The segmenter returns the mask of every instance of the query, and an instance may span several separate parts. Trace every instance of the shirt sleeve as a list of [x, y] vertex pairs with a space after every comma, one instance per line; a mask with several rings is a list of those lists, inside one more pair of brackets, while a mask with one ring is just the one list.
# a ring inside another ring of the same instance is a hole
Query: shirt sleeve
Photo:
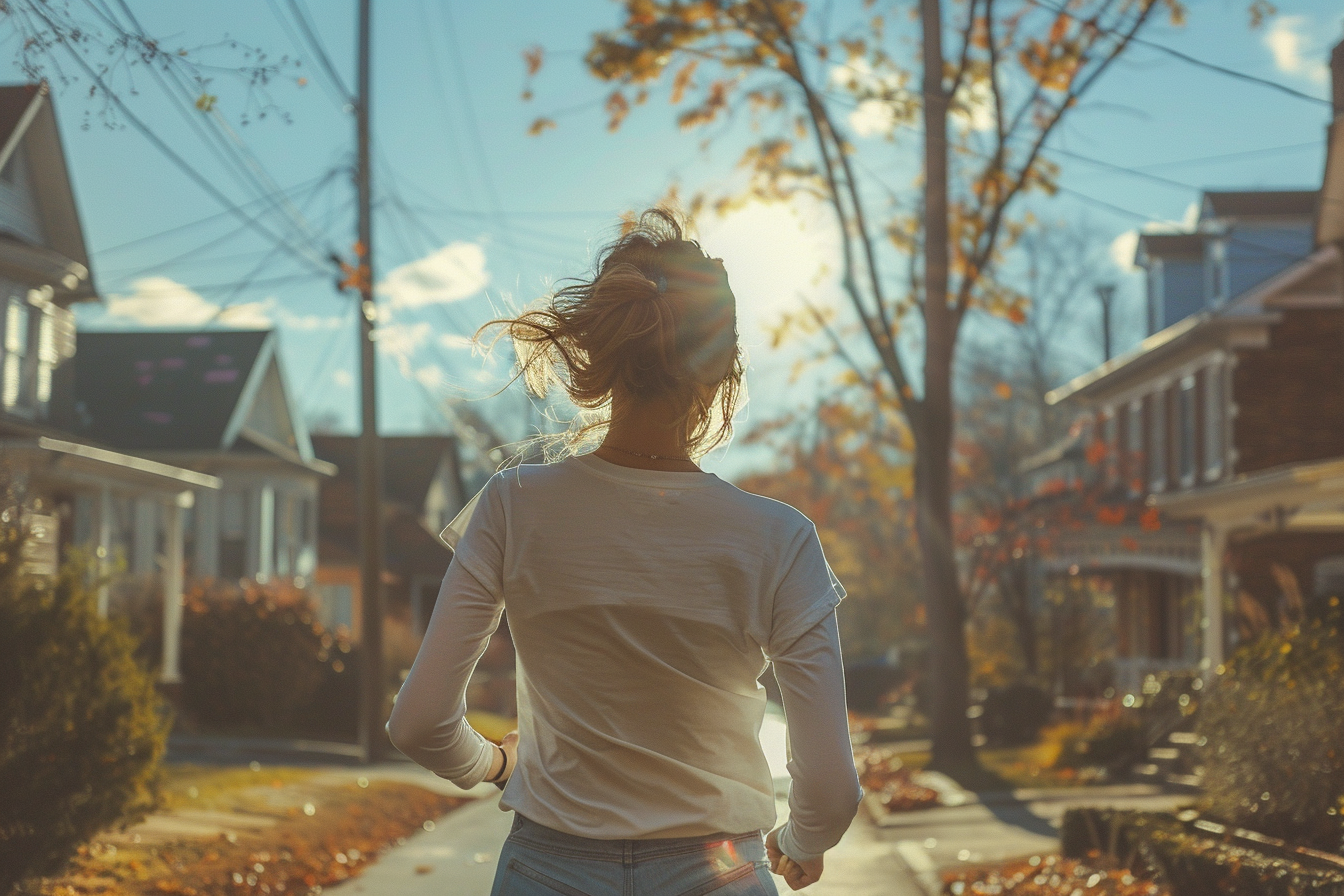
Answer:
[[787, 767], [790, 774], [789, 819], [777, 838], [781, 851], [796, 861], [814, 860], [837, 843], [851, 824], [862, 796], [849, 737], [842, 661], [836, 616], [831, 612], [774, 658], [774, 668], [785, 708], [790, 751]]
[[462, 537], [443, 582], [422, 645], [395, 702], [387, 727], [389, 738], [402, 753], [424, 767], [462, 787], [470, 788], [483, 781], [493, 758], [488, 742], [465, 721], [467, 685], [499, 622], [503, 611], [501, 572], [504, 539], [502, 514], [488, 487]]
[[828, 565], [815, 527], [809, 522], [796, 539], [787, 559], [788, 567], [777, 588], [772, 605], [769, 635], [765, 653], [772, 658], [787, 651], [791, 645], [827, 616], [832, 614], [846, 594], [845, 590]]

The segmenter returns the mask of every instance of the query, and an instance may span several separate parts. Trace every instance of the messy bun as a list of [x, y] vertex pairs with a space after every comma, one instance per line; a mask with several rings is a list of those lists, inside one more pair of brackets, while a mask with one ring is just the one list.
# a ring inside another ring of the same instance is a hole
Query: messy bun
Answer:
[[559, 386], [580, 410], [564, 433], [546, 439], [546, 458], [555, 459], [601, 441], [609, 424], [613, 392], [623, 392], [638, 400], [668, 399], [686, 411], [676, 423], [685, 427], [687, 454], [696, 458], [730, 439], [733, 418], [743, 393], [743, 364], [737, 342], [734, 300], [720, 261], [708, 258], [696, 242], [685, 239], [682, 224], [672, 212], [657, 207], [645, 212], [598, 255], [591, 277], [575, 278], [520, 316], [492, 321], [481, 328], [478, 337], [491, 331], [511, 341], [517, 358], [517, 372], [533, 395], [543, 397]]

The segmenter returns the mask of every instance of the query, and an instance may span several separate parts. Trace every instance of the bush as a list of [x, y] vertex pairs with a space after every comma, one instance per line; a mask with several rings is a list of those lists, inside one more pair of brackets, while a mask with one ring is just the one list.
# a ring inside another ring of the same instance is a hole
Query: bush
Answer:
[[201, 728], [240, 734], [301, 735], [311, 706], [324, 691], [344, 692], [343, 682], [356, 676], [347, 666], [350, 643], [326, 631], [316, 622], [303, 595], [250, 584], [246, 587], [216, 585], [189, 595], [184, 611], [181, 650], [183, 712]]
[[1219, 820], [1318, 849], [1339, 853], [1344, 839], [1344, 723], [1344, 644], [1336, 599], [1328, 614], [1284, 631], [1268, 633], [1240, 649], [1224, 667], [1211, 692], [1204, 697], [1197, 730], [1207, 741], [1202, 757], [1205, 768], [1203, 809]]
[[1054, 767], [1078, 769], [1089, 767], [1102, 767], [1115, 772], [1123, 770], [1143, 755], [1148, 746], [1146, 730], [1139, 720], [1127, 714], [1113, 713], [1102, 713], [1095, 716], [1084, 725], [1064, 729]]
[[1344, 891], [1344, 870], [1317, 858], [1295, 855], [1291, 850], [1249, 842], [1216, 825], [1188, 825], [1172, 814], [1089, 808], [1067, 810], [1061, 826], [1061, 845], [1064, 856], [1081, 859], [1099, 854], [1170, 887], [1172, 892], [1186, 896], [1305, 896], [1311, 894], [1333, 895]]
[[83, 566], [71, 560], [55, 577], [28, 575], [22, 566], [22, 534], [9, 509], [0, 515], [0, 893], [7, 893], [24, 879], [59, 872], [81, 844], [109, 825], [137, 820], [158, 803], [158, 765], [164, 752], [169, 721], [151, 673], [134, 659], [134, 642], [121, 623], [98, 618], [93, 590], [82, 573]]
[[1019, 746], [1034, 743], [1049, 720], [1054, 708], [1053, 698], [1044, 690], [1032, 685], [1019, 683], [999, 689], [990, 690], [983, 704], [983, 712], [980, 718], [981, 730], [990, 746]]

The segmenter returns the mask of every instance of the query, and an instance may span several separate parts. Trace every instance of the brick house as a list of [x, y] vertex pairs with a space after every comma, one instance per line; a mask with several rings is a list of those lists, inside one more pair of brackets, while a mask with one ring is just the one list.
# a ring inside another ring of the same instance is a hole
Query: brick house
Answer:
[[[1218, 665], [1232, 645], [1267, 625], [1298, 616], [1314, 601], [1344, 586], [1344, 176], [1344, 50], [1342, 43], [1331, 56], [1336, 99], [1323, 190], [1206, 193], [1198, 225], [1190, 232], [1141, 236], [1136, 260], [1148, 273], [1149, 319], [1160, 328], [1133, 350], [1051, 392], [1048, 402], [1071, 401], [1091, 416], [1107, 452], [1106, 483], [1161, 514], [1146, 544], [1107, 537], [1099, 527], [1090, 533], [1108, 552], [1128, 555], [1131, 568], [1147, 572], [1120, 595], [1120, 626], [1142, 609], [1169, 629], [1164, 636], [1148, 627], [1149, 644], [1175, 644], [1179, 632], [1198, 631], [1198, 651], [1162, 652], [1171, 665]], [[1182, 560], [1159, 579], [1156, 548], [1183, 545]], [[1198, 533], [1198, 551], [1191, 555], [1189, 525]]]

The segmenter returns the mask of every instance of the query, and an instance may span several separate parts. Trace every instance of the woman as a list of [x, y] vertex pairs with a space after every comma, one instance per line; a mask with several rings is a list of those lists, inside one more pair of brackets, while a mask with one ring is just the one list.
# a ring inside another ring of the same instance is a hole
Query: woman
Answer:
[[[543, 894], [670, 896], [775, 894], [770, 867], [796, 890], [821, 878], [824, 852], [838, 841], [855, 814], [860, 793], [849, 744], [835, 609], [845, 592], [828, 568], [812, 522], [787, 505], [741, 491], [699, 468], [694, 460], [729, 437], [744, 372], [735, 331], [735, 301], [720, 259], [708, 259], [668, 212], [654, 209], [600, 256], [593, 276], [560, 289], [542, 308], [493, 324], [512, 340], [526, 384], [538, 396], [558, 384], [582, 411], [561, 444], [563, 459], [505, 470], [495, 476], [443, 535], [456, 549], [419, 653], [387, 725], [393, 744], [418, 763], [465, 788], [487, 780], [503, 786], [501, 807], [517, 813], [495, 875], [496, 896]], [[496, 747], [464, 721], [467, 680], [506, 608], [517, 654], [519, 730]], [[758, 741], [766, 700], [758, 679], [771, 662], [783, 695], [791, 746], [790, 821], [761, 838], [776, 820], [773, 781]]]

